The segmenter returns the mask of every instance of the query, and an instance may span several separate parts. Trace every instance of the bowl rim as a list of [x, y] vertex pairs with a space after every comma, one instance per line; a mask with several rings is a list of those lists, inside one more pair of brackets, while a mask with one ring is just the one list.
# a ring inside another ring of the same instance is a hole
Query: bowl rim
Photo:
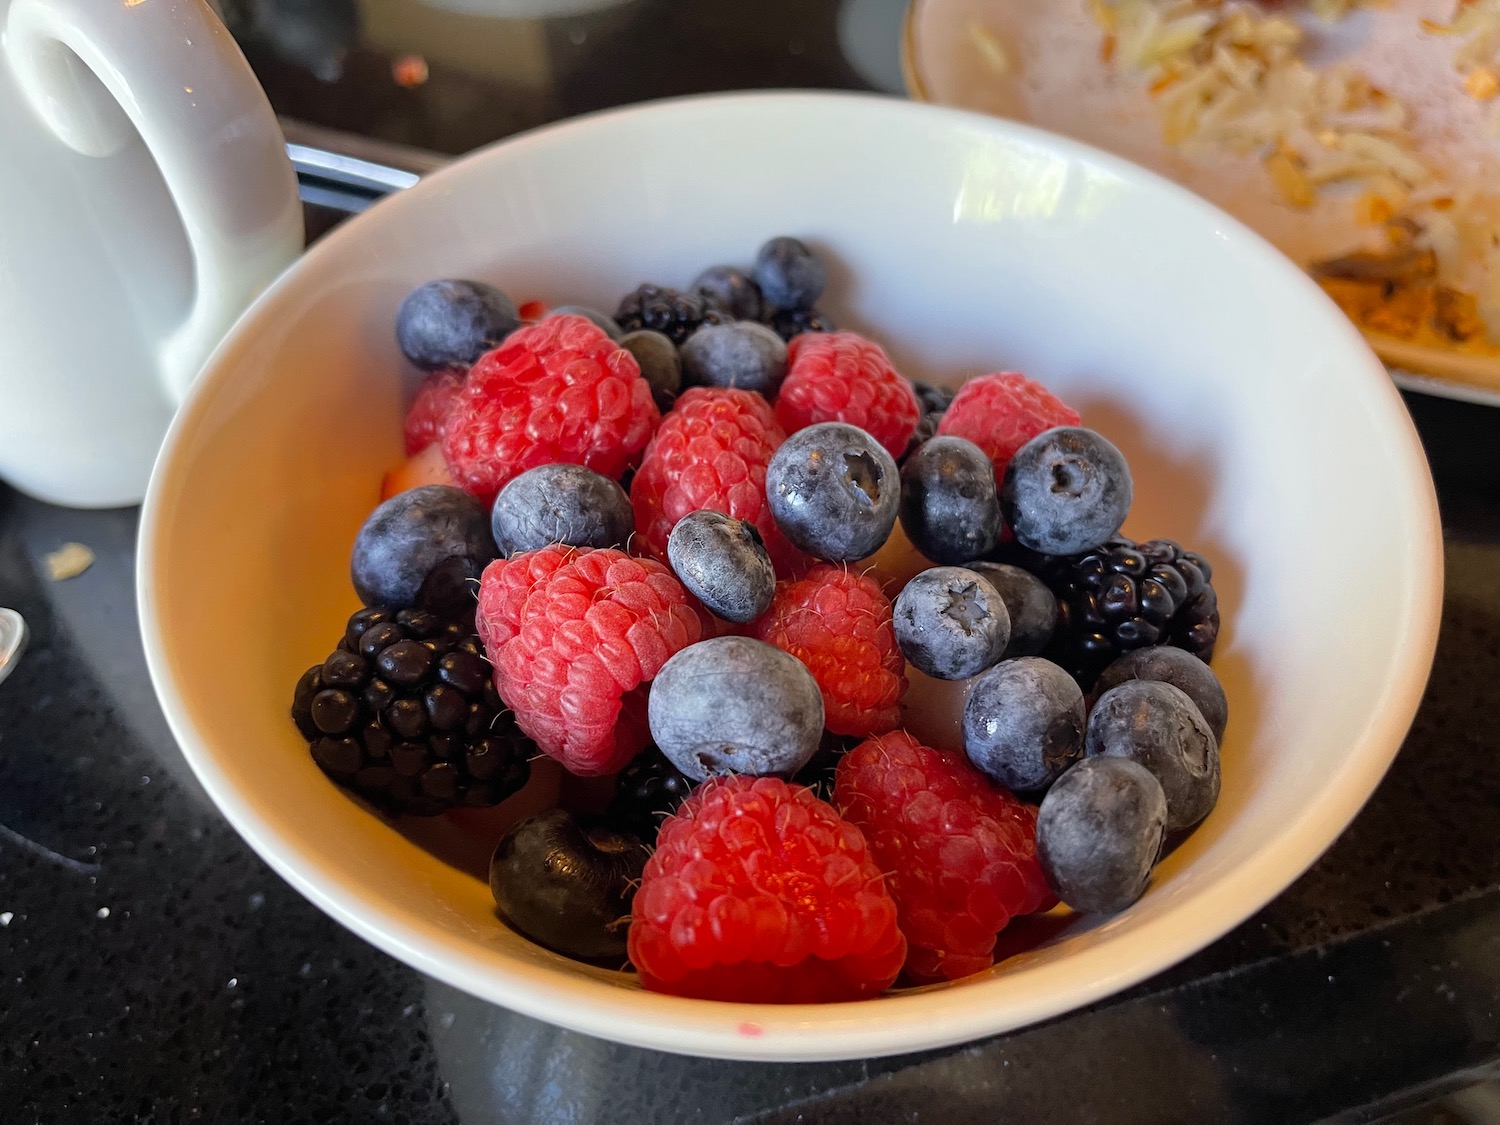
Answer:
[[[1200, 950], [1244, 921], [1292, 883], [1327, 849], [1364, 805], [1400, 748], [1425, 688], [1436, 646], [1442, 599], [1442, 541], [1436, 495], [1420, 440], [1396, 388], [1357, 332], [1296, 266], [1244, 225], [1190, 192], [1128, 161], [1035, 127], [967, 111], [865, 93], [758, 91], [671, 98], [597, 112], [540, 127], [476, 150], [332, 231], [282, 274], [245, 312], [210, 357], [169, 428], [141, 511], [136, 584], [141, 633], [150, 676], [172, 732], [200, 783], [237, 832], [277, 873], [328, 915], [394, 958], [457, 989], [542, 1021], [629, 1045], [703, 1057], [768, 1061], [815, 1061], [876, 1057], [948, 1046], [1015, 1029], [1083, 1007], [1148, 978]], [[1397, 630], [1404, 640], [1385, 672], [1386, 690], [1353, 747], [1325, 785], [1325, 799], [1300, 809], [1256, 856], [1188, 893], [1176, 908], [1100, 945], [1059, 961], [946, 988], [902, 993], [852, 1003], [773, 1005], [693, 1000], [646, 992], [516, 959], [497, 972], [494, 951], [361, 895], [342, 881], [335, 869], [278, 832], [228, 780], [178, 688], [170, 644], [160, 626], [156, 560], [173, 508], [171, 490], [190, 433], [265, 314], [297, 292], [305, 260], [331, 256], [374, 224], [400, 224], [403, 212], [491, 162], [628, 118], [663, 117], [751, 105], [769, 112], [894, 116], [1041, 147], [1165, 194], [1266, 264], [1324, 304], [1331, 336], [1364, 359], [1374, 417], [1384, 421], [1389, 456], [1400, 461], [1405, 496], [1391, 498], [1410, 514], [1416, 574], [1433, 576], [1404, 590]]]

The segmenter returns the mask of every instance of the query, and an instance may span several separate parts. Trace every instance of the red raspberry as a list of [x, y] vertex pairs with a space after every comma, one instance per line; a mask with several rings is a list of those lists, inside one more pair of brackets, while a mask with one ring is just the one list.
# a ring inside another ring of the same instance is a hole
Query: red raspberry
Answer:
[[477, 622], [502, 700], [515, 712], [519, 726], [542, 748], [577, 775], [592, 776], [618, 771], [649, 742], [646, 705], [648, 685], [669, 657], [706, 635], [702, 613], [669, 569], [655, 560], [637, 559], [613, 549], [594, 550], [552, 546], [492, 562], [481, 577]]
[[892, 872], [889, 883], [910, 948], [906, 969], [917, 980], [949, 980], [983, 971], [993, 963], [996, 938], [1012, 917], [1051, 907], [1056, 901], [1047, 887], [1037, 859], [1035, 841], [1036, 810], [990, 782], [957, 751], [930, 749], [902, 730], [870, 739], [843, 755], [835, 774], [835, 802], [846, 818], [864, 831], [880, 868]]
[[660, 417], [634, 357], [582, 316], [552, 316], [537, 324], [516, 330], [496, 349], [481, 357], [473, 366], [445, 429], [443, 449], [456, 480], [483, 502], [489, 504], [508, 481], [528, 468], [555, 462], [578, 463], [616, 479], [638, 459]]
[[896, 922], [896, 909], [862, 834], [808, 789], [774, 778], [739, 775], [705, 782], [662, 826], [634, 903], [628, 951], [646, 989], [716, 1000], [794, 1003], [855, 1000], [879, 994], [893, 983], [907, 949]]
[[921, 409], [911, 384], [896, 371], [881, 346], [852, 332], [798, 334], [788, 345], [788, 373], [776, 400], [776, 418], [788, 434], [818, 422], [842, 421], [864, 429], [895, 458], [903, 455], [921, 417]]
[[905, 662], [895, 641], [892, 604], [873, 578], [849, 572], [841, 566], [822, 564], [812, 567], [801, 580], [780, 582], [770, 609], [750, 626], [750, 634], [799, 658], [811, 671], [824, 696], [826, 728], [837, 735], [865, 737], [894, 729], [899, 721], [899, 702], [906, 689]]
[[630, 486], [636, 526], [635, 547], [666, 561], [668, 536], [680, 518], [694, 511], [712, 508], [756, 526], [780, 574], [796, 573], [806, 560], [787, 542], [772, 518], [767, 503], [765, 485], [767, 465], [785, 436], [764, 397], [744, 390], [698, 387], [686, 391], [664, 417]]
[[1016, 452], [1035, 436], [1051, 428], [1078, 425], [1081, 416], [1040, 384], [1014, 372], [1000, 372], [977, 377], [964, 384], [938, 424], [937, 433], [957, 435], [974, 442], [990, 457], [994, 465], [997, 483], [1001, 482], [1007, 465]]
[[434, 371], [425, 378], [407, 412], [403, 428], [404, 450], [407, 457], [414, 457], [432, 444], [441, 440], [448, 415], [457, 399], [465, 380], [465, 372], [456, 369]]

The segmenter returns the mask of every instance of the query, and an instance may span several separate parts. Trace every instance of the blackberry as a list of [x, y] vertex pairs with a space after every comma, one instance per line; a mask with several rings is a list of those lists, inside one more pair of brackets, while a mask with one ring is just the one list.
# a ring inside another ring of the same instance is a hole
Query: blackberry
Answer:
[[614, 318], [626, 333], [647, 329], [661, 333], [680, 346], [701, 324], [725, 324], [731, 318], [718, 306], [707, 302], [699, 295], [687, 294], [671, 288], [642, 284], [622, 299]]
[[649, 844], [653, 843], [662, 822], [677, 809], [691, 792], [696, 783], [686, 776], [655, 746], [648, 746], [617, 775], [615, 795], [606, 811], [606, 820], [611, 826], [639, 837]]
[[1200, 556], [1169, 540], [1159, 539], [1138, 543], [1120, 536], [1078, 556], [1052, 557], [1019, 552], [1021, 565], [1045, 580], [1059, 601], [1058, 625], [1044, 654], [1067, 669], [1087, 692], [1100, 672], [1122, 652], [1165, 643], [1181, 648], [1209, 663], [1220, 626], [1211, 566]]
[[814, 757], [792, 778], [793, 782], [809, 787], [818, 798], [831, 804], [835, 803], [835, 778], [837, 765], [847, 751], [862, 742], [863, 738], [837, 735], [826, 730]]
[[310, 746], [312, 757], [330, 778], [387, 812], [431, 816], [455, 807], [491, 807], [522, 788], [530, 777], [530, 761], [540, 751], [518, 728], [498, 696], [471, 617], [454, 619], [419, 610], [367, 607], [354, 613], [336, 650], [321, 664], [307, 670], [296, 685], [291, 714]]
[[789, 342], [793, 337], [805, 332], [814, 332], [825, 333], [837, 331], [837, 327], [832, 319], [815, 309], [783, 309], [774, 311], [770, 316], [769, 323], [782, 339]]
[[951, 404], [956, 394], [954, 389], [947, 387], [941, 387], [915, 380], [911, 380], [912, 386], [925, 415], [943, 415]]
[[944, 413], [935, 411], [929, 411], [922, 416], [907, 446], [899, 460], [902, 464], [922, 445], [936, 436], [938, 426], [941, 422]]

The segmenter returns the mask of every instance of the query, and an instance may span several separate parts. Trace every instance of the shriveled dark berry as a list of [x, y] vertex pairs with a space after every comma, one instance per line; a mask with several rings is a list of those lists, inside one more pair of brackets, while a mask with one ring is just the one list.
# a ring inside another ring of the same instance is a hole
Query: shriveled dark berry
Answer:
[[912, 380], [912, 385], [924, 413], [941, 415], [945, 413], [957, 393], [953, 388]]
[[614, 319], [626, 333], [647, 329], [661, 333], [680, 346], [700, 325], [725, 323], [726, 317], [717, 307], [705, 303], [701, 297], [666, 287], [644, 284], [622, 298]]
[[764, 302], [759, 287], [746, 271], [730, 266], [714, 266], [700, 273], [689, 289], [708, 302], [718, 306], [734, 318], [758, 320], [763, 316]]
[[562, 808], [552, 808], [520, 822], [503, 837], [490, 862], [489, 883], [501, 916], [523, 935], [556, 952], [580, 959], [621, 958], [625, 953], [632, 898], [649, 854], [641, 840], [602, 826], [585, 826]]
[[292, 715], [316, 762], [333, 780], [388, 812], [429, 816], [456, 807], [490, 807], [525, 786], [537, 747], [517, 729], [513, 716], [502, 708], [468, 612], [452, 618], [420, 610], [397, 611], [379, 606], [359, 610], [347, 624], [339, 648], [327, 660], [303, 673], [293, 694]]
[[695, 783], [678, 769], [657, 747], [649, 746], [638, 755], [617, 775], [615, 794], [606, 813], [606, 818], [611, 825], [652, 843], [662, 822], [675, 811], [691, 792]]
[[789, 341], [794, 337], [803, 333], [828, 333], [838, 331], [837, 325], [830, 317], [816, 309], [786, 309], [773, 312], [769, 324], [784, 341]]

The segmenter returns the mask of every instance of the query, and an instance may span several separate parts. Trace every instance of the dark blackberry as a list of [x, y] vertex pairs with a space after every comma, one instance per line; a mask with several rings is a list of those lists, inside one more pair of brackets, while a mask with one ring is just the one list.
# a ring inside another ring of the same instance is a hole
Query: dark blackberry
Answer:
[[813, 790], [816, 796], [830, 804], [834, 803], [836, 766], [845, 753], [864, 739], [842, 736], [825, 731], [819, 747], [813, 758], [796, 774], [792, 780]]
[[939, 411], [928, 411], [920, 420], [900, 460], [902, 462], [924, 443], [936, 436], [938, 427], [944, 414]]
[[956, 395], [956, 391], [952, 388], [936, 386], [912, 379], [912, 385], [925, 416], [935, 414], [940, 417], [945, 413]]
[[540, 751], [518, 728], [498, 696], [471, 617], [456, 619], [419, 610], [367, 607], [354, 613], [336, 650], [321, 664], [308, 669], [295, 687], [292, 718], [310, 745], [312, 758], [333, 780], [391, 814], [434, 815], [455, 807], [491, 807], [522, 788], [530, 777], [530, 761]]
[[647, 329], [662, 333], [679, 346], [703, 323], [719, 324], [731, 319], [721, 308], [706, 302], [701, 296], [683, 293], [675, 289], [643, 283], [621, 300], [614, 318], [625, 332]]
[[787, 309], [773, 311], [768, 324], [788, 343], [793, 337], [805, 332], [818, 332], [823, 333], [834, 332], [838, 330], [832, 319], [815, 309]]
[[639, 754], [617, 775], [615, 795], [606, 813], [608, 823], [621, 830], [638, 836], [649, 844], [654, 842], [661, 823], [674, 812], [690, 793], [695, 783], [687, 777], [655, 746], [649, 746]]
[[1059, 601], [1058, 625], [1044, 654], [1066, 668], [1087, 692], [1102, 669], [1123, 652], [1159, 644], [1171, 644], [1210, 661], [1220, 625], [1211, 567], [1200, 555], [1183, 550], [1175, 541], [1159, 539], [1138, 543], [1119, 536], [1097, 548], [1078, 556], [1052, 557], [1027, 554], [1017, 561], [1047, 581]]

